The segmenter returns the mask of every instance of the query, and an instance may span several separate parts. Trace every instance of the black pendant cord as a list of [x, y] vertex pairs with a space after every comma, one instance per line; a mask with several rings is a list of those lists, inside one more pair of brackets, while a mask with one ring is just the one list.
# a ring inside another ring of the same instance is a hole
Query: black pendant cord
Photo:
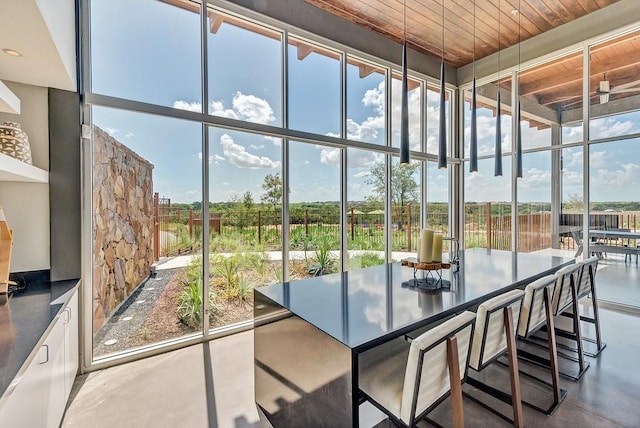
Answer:
[[440, 90], [439, 117], [439, 133], [438, 156], [438, 166], [441, 170], [447, 168], [447, 156], [446, 133], [446, 112], [445, 107], [446, 103], [445, 80], [444, 46], [445, 34], [445, 15], [444, 0], [442, 0], [442, 40], [441, 63]]
[[[521, 114], [521, 108], [519, 88], [518, 87], [517, 101], [517, 129], [516, 152], [516, 178], [523, 178], [522, 151], [522, 137]], [[521, 1], [519, 0], [518, 7], [519, 7], [518, 14], [518, 23], [519, 27], [518, 38], [518, 86], [519, 86], [521, 59], [521, 13], [522, 15], [521, 6]]]
[[501, 119], [501, 87], [500, 70], [501, 60], [500, 62], [501, 50], [501, 0], [498, 0], [498, 45], [497, 66], [498, 73], [497, 94], [496, 117], [496, 134], [494, 156], [495, 154], [495, 161], [494, 176], [503, 176], [502, 163], [502, 142]]
[[408, 115], [408, 81], [407, 54], [406, 31], [406, 0], [405, 0], [403, 12], [403, 24], [404, 28], [402, 56], [402, 76], [401, 91], [402, 95], [401, 102], [401, 124], [400, 147], [400, 164], [408, 164], [410, 160], [409, 149], [409, 138]]
[[473, 79], [472, 88], [471, 111], [470, 147], [470, 172], [478, 172], [477, 133], [477, 117], [476, 94], [476, 40], [476, 2], [474, 0], [473, 32]]

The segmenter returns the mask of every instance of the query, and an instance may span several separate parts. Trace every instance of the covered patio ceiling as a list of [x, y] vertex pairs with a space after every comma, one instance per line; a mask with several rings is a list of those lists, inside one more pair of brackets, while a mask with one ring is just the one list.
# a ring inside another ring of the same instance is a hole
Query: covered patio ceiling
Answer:
[[[406, 6], [406, 38], [409, 47], [426, 55], [443, 59], [446, 63], [457, 68], [462, 67], [519, 43], [597, 11], [604, 15], [606, 8], [619, 0], [475, 0], [406, 0], [406, 5], [403, 0], [304, 0], [308, 3], [357, 25], [362, 26], [400, 43], [405, 36], [404, 25], [404, 12]], [[525, 117], [533, 127], [547, 127], [550, 123], [580, 120], [582, 105], [583, 52], [577, 52], [523, 72], [519, 76], [519, 88]], [[640, 93], [640, 33], [635, 32], [591, 48], [590, 77], [591, 106], [602, 114], [612, 111], [628, 110], [631, 104], [639, 105]], [[486, 84], [478, 101], [490, 108], [495, 102], [496, 88]], [[508, 98], [511, 83], [510, 79], [502, 79], [499, 84], [503, 91], [502, 99]], [[627, 103], [620, 101], [628, 97]]]

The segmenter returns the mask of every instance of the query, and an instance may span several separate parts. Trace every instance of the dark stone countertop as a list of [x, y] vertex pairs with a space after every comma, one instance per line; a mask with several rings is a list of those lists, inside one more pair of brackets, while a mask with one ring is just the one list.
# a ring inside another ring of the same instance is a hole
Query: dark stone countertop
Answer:
[[34, 351], [53, 321], [72, 295], [69, 291], [74, 289], [80, 283], [78, 279], [49, 282], [46, 275], [32, 275], [26, 277], [26, 287], [16, 292], [5, 305], [0, 305], [0, 398], [2, 398], [13, 380], [21, 371], [22, 367], [29, 363], [33, 357]]
[[[414, 286], [415, 282], [413, 269], [396, 263], [382, 265], [262, 287], [255, 289], [256, 301], [254, 308], [257, 323], [263, 313], [271, 311], [270, 304], [262, 296], [310, 323], [352, 349], [363, 350], [387, 340], [474, 306], [489, 298], [515, 288], [522, 288], [535, 279], [553, 273], [563, 266], [574, 263], [573, 259], [545, 255], [473, 248], [460, 252], [460, 271], [442, 270], [442, 278], [451, 282], [451, 288], [435, 292], [425, 291]], [[421, 277], [427, 274], [419, 270], [415, 276]]]

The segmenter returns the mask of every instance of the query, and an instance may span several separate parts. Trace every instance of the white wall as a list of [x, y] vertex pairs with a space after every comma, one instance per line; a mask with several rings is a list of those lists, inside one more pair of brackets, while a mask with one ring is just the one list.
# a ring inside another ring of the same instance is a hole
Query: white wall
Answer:
[[[49, 184], [0, 182], [0, 203], [3, 207], [9, 226], [13, 231], [14, 241], [10, 271], [17, 272], [46, 269], [50, 269]], [[29, 137], [33, 161], [33, 166], [49, 171], [48, 91], [46, 88], [5, 81], [5, 84], [21, 99], [21, 115], [0, 113], [0, 122], [10, 121], [19, 122]]]
[[41, 12], [57, 51], [67, 73], [67, 77], [71, 83], [71, 88], [76, 88], [76, 50], [75, 27], [75, 0], [60, 0], [56, 1], [46, 0], [36, 0], [36, 3]]

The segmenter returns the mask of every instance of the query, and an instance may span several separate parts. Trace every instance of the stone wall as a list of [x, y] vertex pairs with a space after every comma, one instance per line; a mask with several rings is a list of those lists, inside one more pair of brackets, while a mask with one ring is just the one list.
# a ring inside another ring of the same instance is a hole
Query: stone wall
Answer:
[[93, 332], [97, 331], [111, 315], [116, 308], [148, 277], [153, 259], [153, 199], [152, 164], [135, 153], [101, 129], [94, 126], [93, 131], [93, 240], [94, 244], [93, 287]]

